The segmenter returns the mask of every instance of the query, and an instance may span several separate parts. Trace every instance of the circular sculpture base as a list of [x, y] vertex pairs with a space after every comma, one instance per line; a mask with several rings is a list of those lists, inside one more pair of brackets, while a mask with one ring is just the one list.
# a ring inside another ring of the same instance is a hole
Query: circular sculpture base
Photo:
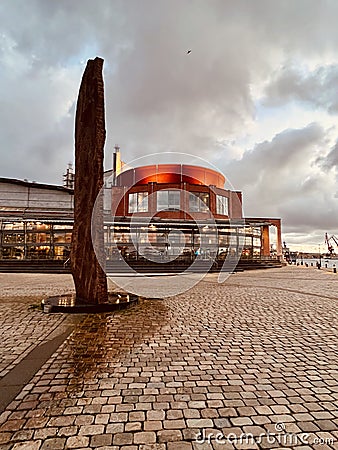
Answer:
[[45, 313], [54, 313], [58, 312], [67, 313], [99, 313], [108, 312], [126, 309], [138, 303], [139, 296], [123, 293], [108, 293], [108, 302], [101, 304], [90, 304], [82, 303], [80, 299], [76, 299], [75, 294], [66, 294], [55, 296], [42, 300], [41, 305], [42, 308]]

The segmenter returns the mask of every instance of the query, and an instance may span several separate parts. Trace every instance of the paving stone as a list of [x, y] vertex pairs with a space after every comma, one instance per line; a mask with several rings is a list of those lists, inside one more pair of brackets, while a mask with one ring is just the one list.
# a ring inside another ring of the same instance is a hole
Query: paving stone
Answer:
[[186, 427], [185, 421], [182, 419], [179, 419], [175, 420], [164, 420], [163, 425], [164, 429], [182, 429]]
[[78, 425], [89, 425], [93, 423], [95, 419], [95, 416], [91, 415], [86, 415], [82, 414], [78, 416], [77, 416], [75, 420], [75, 424]]
[[266, 433], [266, 429], [265, 429], [262, 427], [257, 426], [253, 425], [243, 426], [243, 431], [245, 434], [249, 434], [255, 436], [255, 437], [260, 435]]
[[169, 410], [167, 413], [167, 417], [165, 417], [169, 420], [181, 419], [183, 417], [183, 413], [182, 410]]
[[0, 434], [0, 444], [5, 444], [9, 442], [10, 441], [13, 434], [14, 433], [7, 432], [3, 432], [1, 433]]
[[316, 425], [321, 429], [319, 430], [328, 431], [333, 431], [337, 430], [337, 426], [333, 421], [329, 420], [316, 420]]
[[146, 421], [142, 423], [144, 424], [143, 425], [144, 431], [155, 431], [163, 429], [163, 423], [160, 421]]
[[160, 443], [164, 443], [176, 441], [180, 441], [182, 438], [182, 432], [179, 430], [160, 430], [157, 434], [159, 442]]
[[217, 410], [211, 408], [201, 409], [201, 417], [203, 418], [207, 418], [214, 419], [220, 416], [219, 415], [217, 411]]
[[210, 419], [187, 419], [187, 424], [189, 428], [212, 428], [213, 426], [213, 421]]
[[49, 420], [47, 425], [51, 427], [61, 427], [68, 426], [72, 425], [75, 421], [75, 416], [71, 415], [73, 416], [65, 416], [53, 417]]
[[118, 433], [113, 436], [113, 444], [116, 445], [123, 445], [132, 444], [133, 442], [133, 433]]
[[184, 409], [183, 412], [183, 414], [186, 419], [193, 418], [199, 418], [201, 417], [200, 410], [196, 409]]
[[90, 436], [92, 435], [103, 434], [104, 430], [104, 426], [102, 425], [83, 425], [85, 426], [81, 426], [79, 430], [79, 435], [86, 435]]
[[90, 441], [90, 446], [94, 448], [99, 448], [105, 446], [110, 446], [112, 442], [112, 434], [100, 434], [102, 435], [98, 435], [92, 436], [92, 437]]
[[131, 421], [144, 421], [145, 419], [145, 413], [142, 411], [132, 411], [134, 412], [130, 412], [129, 415], [128, 420]]
[[65, 438], [50, 438], [52, 439], [47, 439], [42, 445], [41, 450], [60, 450], [64, 449], [64, 447], [66, 440]]
[[198, 429], [193, 429], [187, 428], [183, 430], [182, 429], [183, 439], [185, 441], [196, 441], [196, 439], [199, 435], [200, 434], [200, 430]]
[[108, 424], [106, 428], [106, 432], [109, 433], [114, 434], [112, 435], [119, 433], [123, 433], [123, 432], [125, 428], [125, 424], [123, 423], [111, 423], [113, 424]]
[[57, 436], [59, 430], [55, 427], [50, 427], [52, 428], [39, 429], [35, 430], [34, 435], [34, 439], [42, 439], [44, 440], [48, 438], [48, 437]]
[[218, 419], [214, 419], [214, 423], [216, 428], [220, 429], [228, 427], [232, 426], [231, 425], [230, 420], [226, 418], [216, 418]]
[[130, 423], [126, 423], [125, 426], [124, 431], [126, 432], [141, 431], [142, 429], [142, 423], [140, 422], [128, 422]]
[[205, 408], [206, 408], [206, 402], [204, 401], [190, 401], [192, 402], [188, 402], [188, 407], [192, 409]]
[[248, 417], [234, 417], [236, 418], [231, 418], [230, 420], [233, 425], [236, 426], [252, 425], [253, 423], [253, 421]]
[[236, 417], [238, 415], [235, 409], [233, 408], [222, 408], [218, 410], [218, 411], [221, 417]]
[[76, 448], [87, 447], [89, 443], [89, 437], [85, 436], [72, 436], [68, 438], [66, 442], [66, 448], [71, 448], [69, 449]]
[[148, 431], [149, 432], [136, 432], [134, 435], [134, 443], [137, 444], [149, 444], [156, 443], [156, 434], [157, 433]]
[[[22, 431], [18, 431], [12, 435], [10, 434], [12, 442], [13, 441], [27, 441], [31, 440], [33, 436], [34, 430], [20, 430]], [[2, 443], [1, 441], [0, 439], [0, 443]]]
[[[83, 316], [73, 332], [0, 416], [0, 443], [21, 446], [30, 445], [39, 450], [53, 440], [64, 439], [66, 446], [77, 438], [84, 441], [68, 448], [135, 449], [145, 445], [164, 450], [167, 443], [197, 448], [192, 440], [194, 432], [204, 429], [214, 433], [271, 430], [283, 422], [286, 431], [313, 433], [335, 433], [338, 428], [338, 396], [337, 363], [331, 358], [338, 345], [338, 337], [331, 331], [338, 326], [337, 277], [321, 271], [294, 267], [233, 274], [224, 285], [217, 284], [217, 274], [208, 275], [199, 285], [182, 295], [162, 300], [143, 300], [134, 308], [120, 313]], [[42, 342], [50, 332], [67, 324], [66, 315], [44, 315], [38, 311], [28, 311], [27, 304], [15, 302], [14, 298], [4, 302], [0, 322], [0, 335], [8, 365], [3, 367], [3, 371], [18, 363], [30, 349]], [[55, 280], [59, 290], [63, 274], [58, 278], [47, 275], [22, 275], [22, 279], [31, 280], [31, 290], [43, 279], [52, 286]], [[157, 438], [149, 444], [133, 442], [146, 435]], [[20, 278], [17, 274], [0, 274], [0, 281]], [[330, 317], [330, 323], [323, 322], [323, 317]], [[270, 448], [268, 442], [263, 443], [261, 448]]]
[[8, 420], [8, 421], [3, 423], [0, 428], [0, 432], [7, 431], [16, 431], [20, 429], [21, 429], [25, 422], [25, 420], [23, 419], [18, 419], [16, 420]]
[[64, 436], [68, 437], [69, 436], [73, 436], [77, 434], [78, 432], [78, 427], [74, 425], [75, 426], [63, 427], [58, 429], [58, 436], [64, 437]]
[[254, 424], [258, 425], [262, 425], [267, 424], [271, 422], [270, 418], [266, 416], [252, 416], [251, 418]]

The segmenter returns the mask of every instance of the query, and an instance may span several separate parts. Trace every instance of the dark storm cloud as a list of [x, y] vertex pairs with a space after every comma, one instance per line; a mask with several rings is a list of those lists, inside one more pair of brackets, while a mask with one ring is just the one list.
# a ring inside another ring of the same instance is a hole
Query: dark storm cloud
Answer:
[[338, 99], [336, 94], [338, 83], [338, 65], [334, 64], [327, 67], [320, 67], [312, 71], [296, 66], [285, 67], [277, 73], [268, 85], [265, 92], [265, 103], [271, 106], [283, 105], [287, 102], [304, 102], [316, 108], [322, 108], [331, 113], [338, 113]]
[[244, 212], [248, 216], [271, 216], [282, 217], [286, 226], [295, 227], [307, 231], [316, 227], [321, 227], [324, 222], [329, 229], [335, 229], [338, 213], [338, 203], [330, 187], [330, 181], [324, 173], [314, 172], [313, 169], [324, 141], [325, 134], [323, 129], [316, 124], [311, 124], [303, 129], [293, 130], [286, 130], [278, 135], [271, 141], [258, 144], [251, 150], [244, 153], [242, 158], [227, 165], [226, 173], [231, 179], [232, 184], [245, 192]]
[[[116, 141], [127, 151], [128, 158], [155, 151], [178, 150], [207, 155], [213, 152], [217, 137], [233, 133], [254, 114], [253, 100], [250, 95], [250, 75], [253, 63], [264, 59], [250, 50], [248, 38], [254, 31], [242, 29], [243, 23], [223, 25], [218, 16], [219, 3], [215, 3], [216, 9], [207, 7], [203, 2], [196, 2], [193, 8], [189, 2], [124, 2], [100, 2], [99, 7], [90, 2], [49, 2], [35, 1], [29, 3], [21, 1], [1, 9], [5, 25], [3, 37], [7, 58], [3, 65], [5, 91], [11, 93], [7, 102], [12, 104], [7, 122], [19, 126], [31, 145], [42, 149], [45, 132], [41, 134], [41, 143], [34, 131], [41, 120], [47, 128], [54, 129], [53, 118], [47, 116], [55, 114], [52, 94], [49, 90], [50, 79], [64, 68], [70, 72], [73, 83], [71, 89], [63, 91], [62, 101], [75, 101], [83, 67], [79, 61], [97, 53], [105, 58], [106, 102], [108, 141], [106, 146], [110, 149]], [[5, 140], [16, 151], [25, 144], [10, 130]], [[55, 143], [51, 142], [49, 151], [59, 151]], [[72, 139], [68, 134], [70, 154], [72, 151]], [[237, 47], [228, 44], [238, 37]], [[194, 49], [190, 55], [185, 54], [188, 47]], [[24, 86], [23, 98], [20, 97], [20, 86]], [[14, 158], [11, 165], [16, 166]]]
[[114, 43], [119, 42], [118, 36], [120, 29], [119, 15], [115, 13], [115, 5], [119, 6], [119, 2], [112, 2], [108, 0], [100, 0], [99, 5], [90, 0], [76, 0], [72, 1], [64, 0], [53, 1], [35, 0], [28, 2], [24, 0], [18, 0], [14, 2], [5, 1], [0, 4], [0, 16], [2, 20], [2, 31], [5, 36], [9, 36], [14, 40], [16, 49], [19, 54], [25, 55], [28, 59], [33, 58], [37, 66], [43, 66], [54, 67], [58, 65], [65, 65], [73, 61], [79, 64], [79, 57], [85, 53], [88, 48], [94, 50], [99, 45], [99, 41], [112, 39]]
[[327, 155], [319, 157], [316, 162], [325, 170], [327, 171], [333, 168], [338, 169], [338, 141], [335, 145]]
[[[315, 146], [324, 138], [324, 130], [317, 124], [313, 123], [302, 129], [290, 129], [276, 135], [273, 140], [263, 142], [258, 144], [251, 150], [246, 151], [240, 160], [234, 161], [227, 165], [227, 169], [231, 175], [232, 183], [241, 189], [247, 186], [259, 185], [262, 179], [276, 179], [276, 174], [278, 174], [278, 181], [288, 180], [292, 179], [292, 172], [296, 178], [297, 173], [294, 172], [296, 168], [303, 174], [303, 169], [308, 161], [315, 156]], [[277, 189], [280, 183], [276, 183]]]

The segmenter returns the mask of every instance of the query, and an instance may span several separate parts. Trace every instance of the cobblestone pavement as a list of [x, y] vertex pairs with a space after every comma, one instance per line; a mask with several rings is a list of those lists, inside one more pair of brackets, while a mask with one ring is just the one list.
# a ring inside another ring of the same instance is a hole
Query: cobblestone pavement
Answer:
[[[338, 449], [338, 275], [310, 268], [286, 267], [284, 268], [234, 274], [222, 285], [217, 284], [217, 275], [211, 275], [189, 292], [164, 300], [145, 300], [133, 309], [119, 312], [85, 316], [68, 338], [42, 367], [0, 417], [0, 448], [17, 450], [98, 449], [185, 450], [261, 448]], [[10, 336], [13, 352], [20, 353], [17, 349], [26, 338], [17, 324], [22, 324], [33, 336], [43, 336], [46, 329], [59, 326], [66, 319], [62, 314], [44, 315], [36, 310], [27, 310], [29, 302], [15, 296], [12, 275], [1, 276], [7, 289], [5, 305], [13, 305], [12, 321], [7, 311], [1, 324]], [[70, 290], [69, 279], [60, 279], [57, 289]], [[247, 433], [248, 442], [232, 439]], [[211, 437], [209, 442], [200, 443], [204, 434]], [[50, 276], [42, 276], [45, 286]], [[33, 295], [29, 289], [24, 295]]]
[[43, 298], [49, 295], [57, 294], [72, 290], [72, 283], [71, 276], [48, 275], [48, 281], [42, 275], [22, 274], [8, 274], [0, 273], [0, 284], [1, 288], [0, 295], [1, 312], [0, 313], [0, 336], [1, 348], [0, 371], [0, 378], [4, 376], [20, 362], [30, 351], [50, 337], [64, 324], [71, 321], [71, 319], [62, 315], [52, 315], [48, 316], [44, 314], [36, 308], [41, 302]]
[[0, 370], [0, 378], [4, 376], [26, 357], [29, 352], [48, 338], [54, 334], [52, 333], [59, 329], [62, 324], [71, 320], [60, 315], [47, 316], [40, 311], [35, 310], [26, 303], [0, 300], [1, 305], [0, 322], [0, 337], [1, 347]]

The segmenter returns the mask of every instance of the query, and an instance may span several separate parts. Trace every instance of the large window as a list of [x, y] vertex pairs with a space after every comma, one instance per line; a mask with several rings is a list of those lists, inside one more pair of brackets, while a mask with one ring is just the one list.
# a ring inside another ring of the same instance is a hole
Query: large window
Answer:
[[3, 244], [24, 244], [25, 239], [24, 237], [24, 233], [10, 233], [4, 232], [3, 235]]
[[157, 211], [168, 210], [180, 210], [180, 191], [176, 190], [159, 190], [161, 191], [157, 191]]
[[28, 243], [37, 243], [35, 244], [42, 243], [49, 243], [51, 238], [49, 233], [35, 233], [29, 232], [27, 233], [26, 234], [26, 239]]
[[216, 195], [216, 213], [222, 215], [228, 215], [228, 198], [224, 196], [220, 195]]
[[195, 192], [189, 194], [189, 210], [193, 212], [207, 212], [209, 208], [209, 193], [201, 192]]
[[128, 211], [129, 213], [142, 212], [147, 212], [148, 210], [148, 193], [146, 192], [139, 192], [135, 193], [129, 194], [129, 206]]
[[58, 244], [71, 243], [72, 241], [72, 233], [70, 230], [69, 232], [63, 231], [59, 230], [61, 231], [54, 231], [53, 239], [54, 243]]
[[[22, 222], [13, 222], [6, 223], [6, 222], [2, 224], [3, 230], [24, 230], [24, 223]], [[1, 228], [1, 223], [0, 226]]]

